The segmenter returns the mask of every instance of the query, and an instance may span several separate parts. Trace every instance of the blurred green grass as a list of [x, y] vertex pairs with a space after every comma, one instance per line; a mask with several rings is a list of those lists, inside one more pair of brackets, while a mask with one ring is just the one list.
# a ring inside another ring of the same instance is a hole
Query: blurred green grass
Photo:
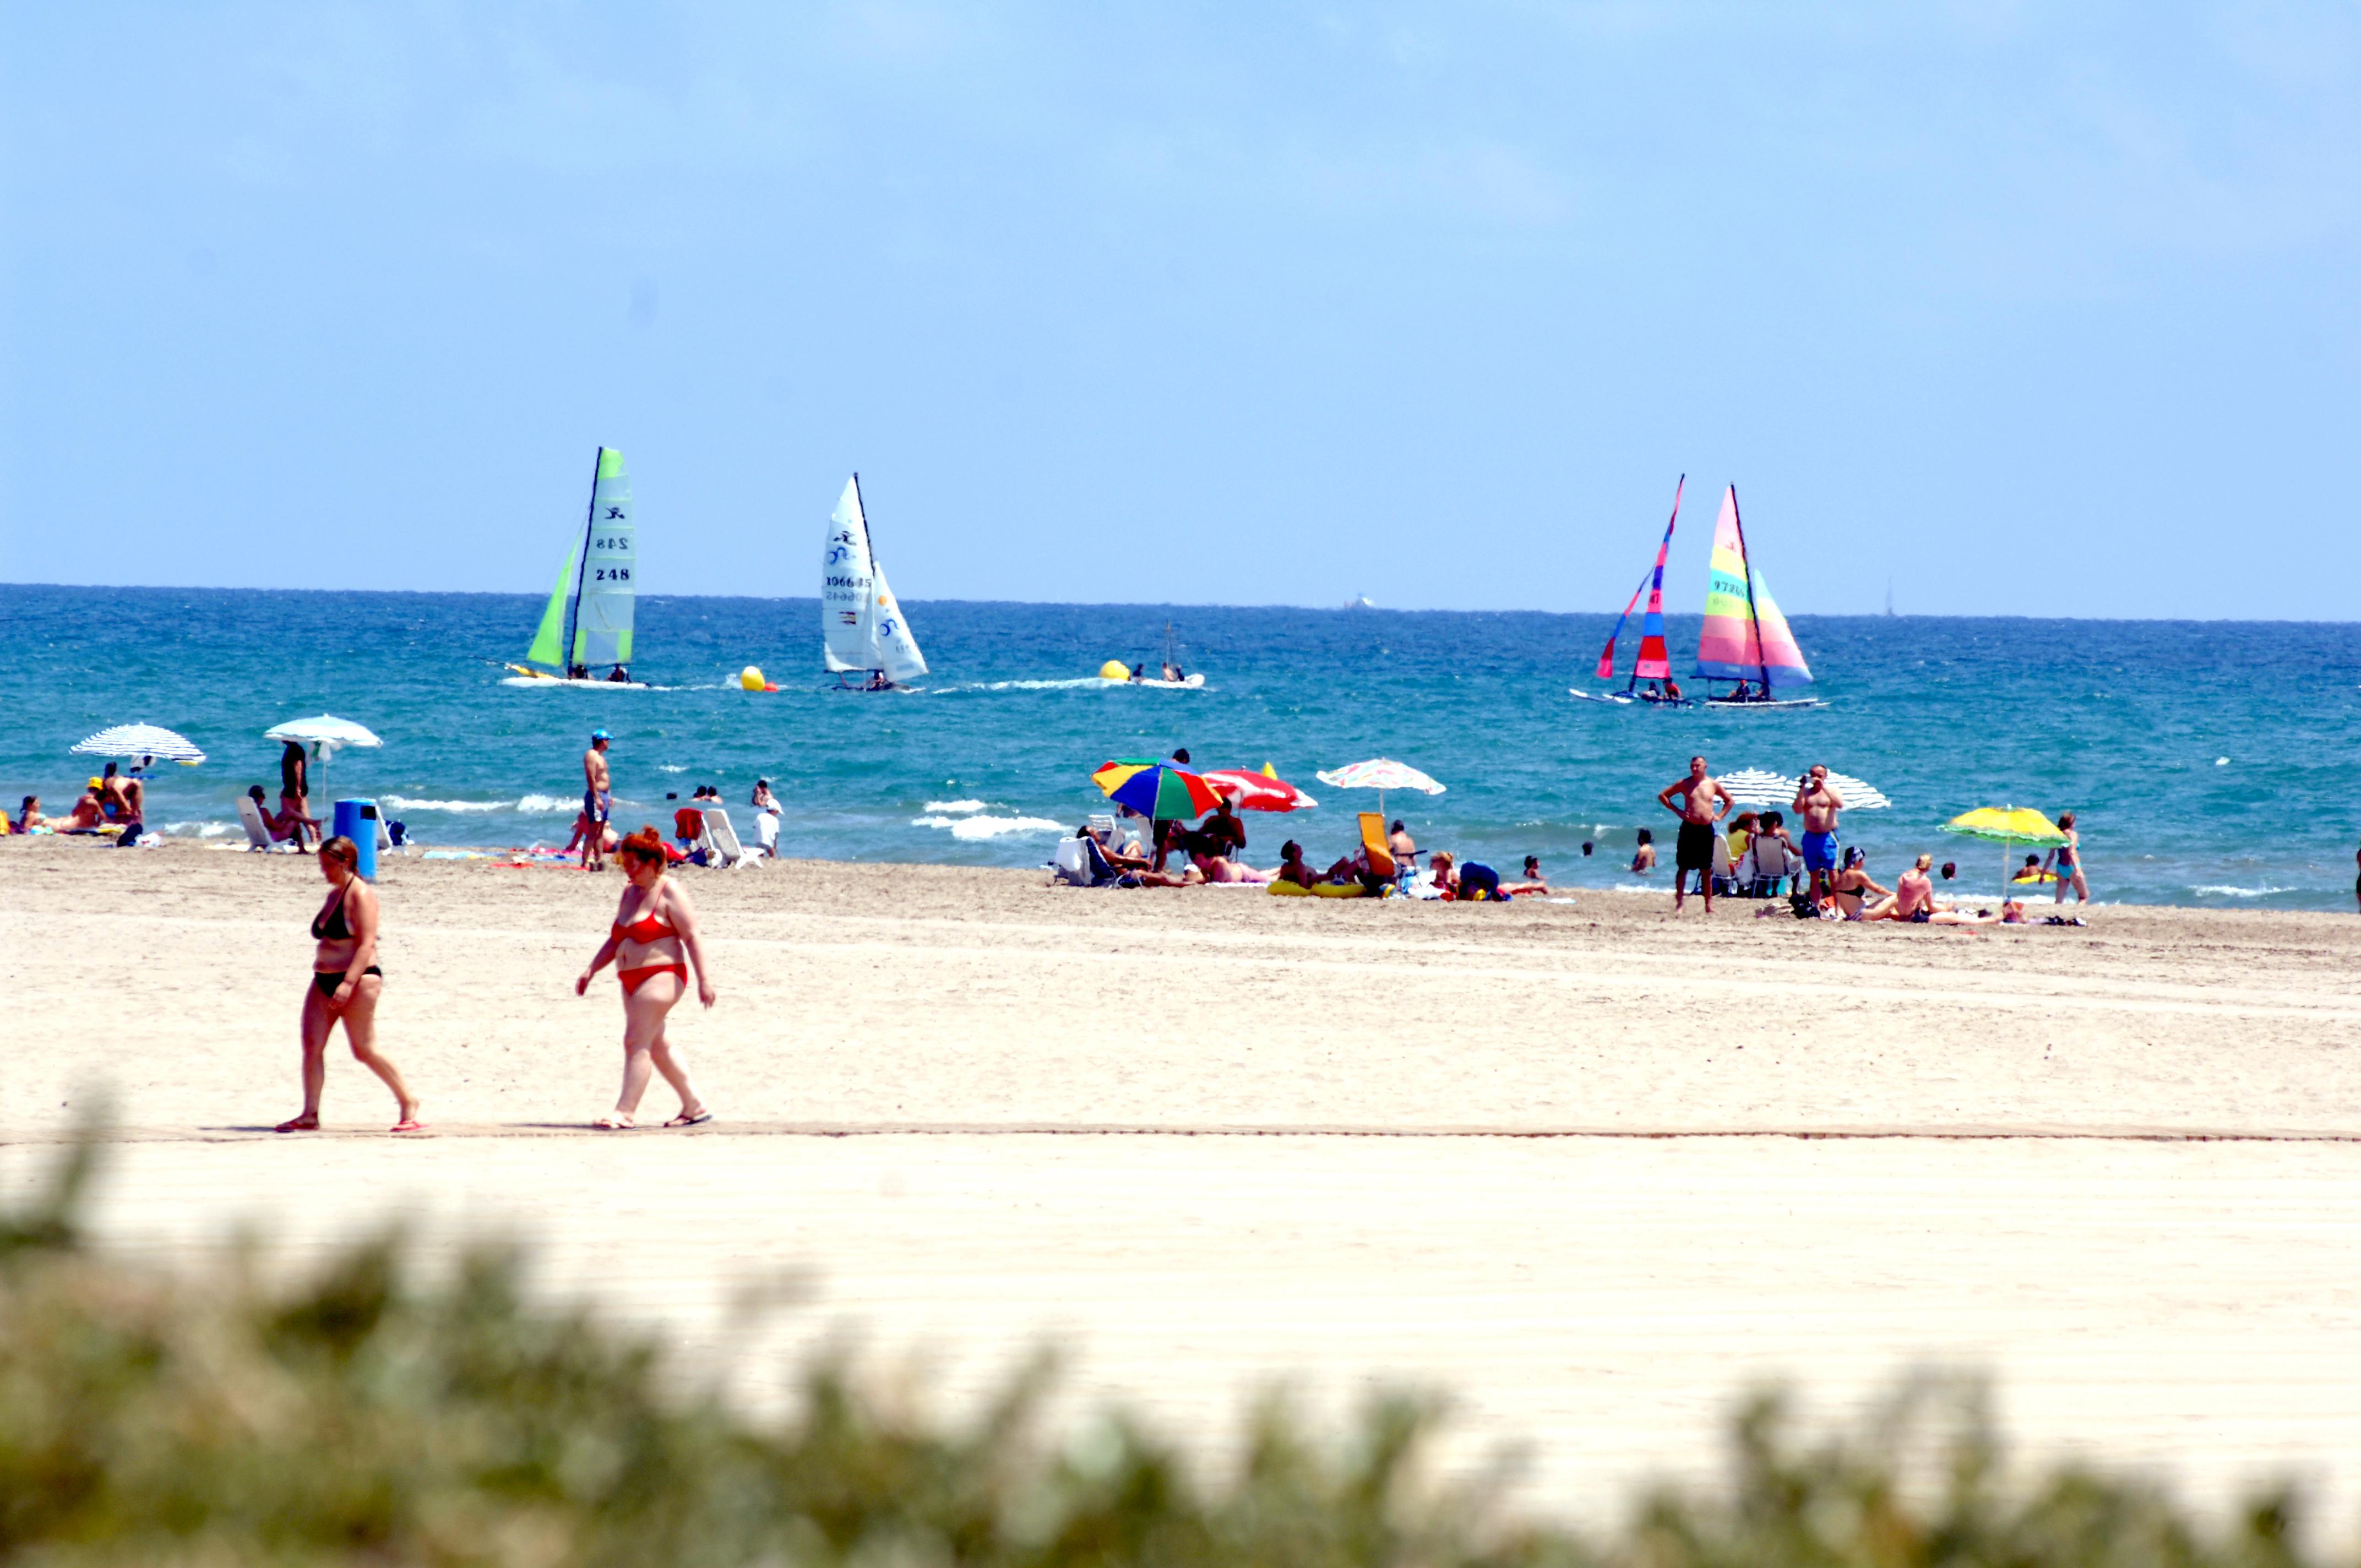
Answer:
[[1311, 1433], [1275, 1398], [1253, 1412], [1238, 1462], [1212, 1475], [1145, 1425], [1120, 1414], [1062, 1441], [1043, 1430], [1048, 1364], [1027, 1366], [975, 1418], [951, 1423], [869, 1390], [840, 1358], [815, 1360], [785, 1416], [759, 1420], [688, 1378], [653, 1338], [527, 1299], [514, 1251], [482, 1246], [447, 1270], [422, 1270], [391, 1236], [356, 1244], [311, 1277], [292, 1280], [241, 1254], [194, 1275], [148, 1268], [93, 1245], [80, 1218], [100, 1146], [85, 1141], [60, 1158], [43, 1196], [0, 1217], [0, 1563], [33, 1564], [666, 1565], [840, 1564], [897, 1568], [1739, 1568], [2267, 1567], [2312, 1562], [2294, 1542], [2292, 1497], [2277, 1493], [2211, 1519], [2143, 1480], [2076, 1467], [2009, 1480], [1982, 1390], [1971, 1381], [1924, 1377], [1899, 1387], [1857, 1431], [1807, 1440], [1781, 1396], [1755, 1397], [1733, 1421], [1729, 1474], [1719, 1486], [1635, 1496], [1617, 1528], [1590, 1533], [1512, 1514], [1494, 1474], [1446, 1484], [1421, 1461], [1442, 1416], [1437, 1400], [1403, 1394], [1375, 1398], [1346, 1431]]

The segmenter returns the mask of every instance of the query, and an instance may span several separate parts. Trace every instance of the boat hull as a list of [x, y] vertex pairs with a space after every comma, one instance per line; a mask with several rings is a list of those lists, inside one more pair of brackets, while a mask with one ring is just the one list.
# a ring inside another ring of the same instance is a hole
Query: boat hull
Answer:
[[1822, 700], [1811, 698], [1735, 701], [1725, 699], [1707, 699], [1699, 706], [1721, 711], [1790, 711], [1822, 708], [1828, 706]]
[[646, 683], [571, 678], [549, 674], [511, 664], [504, 667], [513, 672], [499, 683], [504, 685], [522, 688], [552, 687], [608, 690], [648, 690], [653, 688]]
[[1686, 698], [1649, 698], [1627, 693], [1589, 693], [1578, 688], [1568, 688], [1569, 695], [1578, 699], [1622, 707], [1680, 708], [1699, 706], [1695, 700]]

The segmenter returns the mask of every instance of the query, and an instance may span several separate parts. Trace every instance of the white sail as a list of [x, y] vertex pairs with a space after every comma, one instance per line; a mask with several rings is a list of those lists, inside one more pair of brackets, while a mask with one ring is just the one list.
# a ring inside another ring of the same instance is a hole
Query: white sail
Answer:
[[632, 655], [635, 597], [635, 543], [631, 488], [620, 451], [600, 449], [576, 609], [573, 662], [586, 666], [628, 664]]
[[881, 668], [873, 655], [873, 598], [876, 586], [866, 526], [855, 477], [850, 478], [829, 524], [823, 553], [821, 613], [826, 669], [833, 674]]
[[823, 552], [821, 612], [826, 668], [832, 673], [883, 671], [887, 679], [898, 683], [928, 674], [928, 666], [873, 555], [856, 475], [848, 483], [830, 521]]
[[882, 668], [889, 680], [900, 684], [928, 674], [928, 667], [888, 584], [882, 567], [873, 561], [874, 589], [872, 599], [876, 668]]

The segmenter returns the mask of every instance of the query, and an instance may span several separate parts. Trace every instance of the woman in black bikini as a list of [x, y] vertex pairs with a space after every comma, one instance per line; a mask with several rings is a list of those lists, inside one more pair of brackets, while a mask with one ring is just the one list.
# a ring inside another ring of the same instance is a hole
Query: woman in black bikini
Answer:
[[624, 995], [626, 1058], [621, 1090], [614, 1113], [592, 1124], [600, 1130], [627, 1130], [635, 1126], [635, 1113], [653, 1070], [660, 1073], [680, 1096], [681, 1111], [664, 1124], [670, 1127], [695, 1126], [712, 1118], [671, 1048], [665, 1032], [666, 1016], [686, 992], [690, 964], [694, 964], [700, 1003], [709, 1009], [718, 999], [702, 950], [694, 910], [686, 889], [667, 877], [663, 839], [653, 827], [645, 826], [623, 839], [616, 854], [628, 880], [609, 937], [577, 981], [577, 995], [584, 994], [598, 970], [614, 961]]
[[316, 858], [332, 892], [310, 927], [317, 945], [311, 982], [306, 988], [302, 1015], [303, 1111], [274, 1129], [281, 1133], [319, 1129], [326, 1044], [337, 1022], [342, 1021], [352, 1055], [384, 1081], [398, 1102], [397, 1134], [422, 1130], [416, 1116], [419, 1105], [393, 1064], [374, 1048], [374, 1013], [382, 989], [382, 971], [375, 961], [379, 932], [379, 905], [374, 890], [356, 874], [358, 850], [350, 839], [339, 836], [323, 842]]

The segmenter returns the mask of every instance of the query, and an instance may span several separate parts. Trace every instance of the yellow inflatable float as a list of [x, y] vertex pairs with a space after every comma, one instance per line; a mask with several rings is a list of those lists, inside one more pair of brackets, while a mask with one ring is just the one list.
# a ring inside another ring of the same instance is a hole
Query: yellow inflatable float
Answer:
[[1127, 682], [1132, 678], [1129, 667], [1120, 661], [1111, 659], [1104, 663], [1098, 673], [1100, 678], [1115, 682]]
[[1310, 888], [1290, 881], [1278, 880], [1268, 884], [1271, 895], [1298, 897], [1354, 898], [1367, 896], [1367, 889], [1358, 883], [1346, 884], [1321, 883]]

